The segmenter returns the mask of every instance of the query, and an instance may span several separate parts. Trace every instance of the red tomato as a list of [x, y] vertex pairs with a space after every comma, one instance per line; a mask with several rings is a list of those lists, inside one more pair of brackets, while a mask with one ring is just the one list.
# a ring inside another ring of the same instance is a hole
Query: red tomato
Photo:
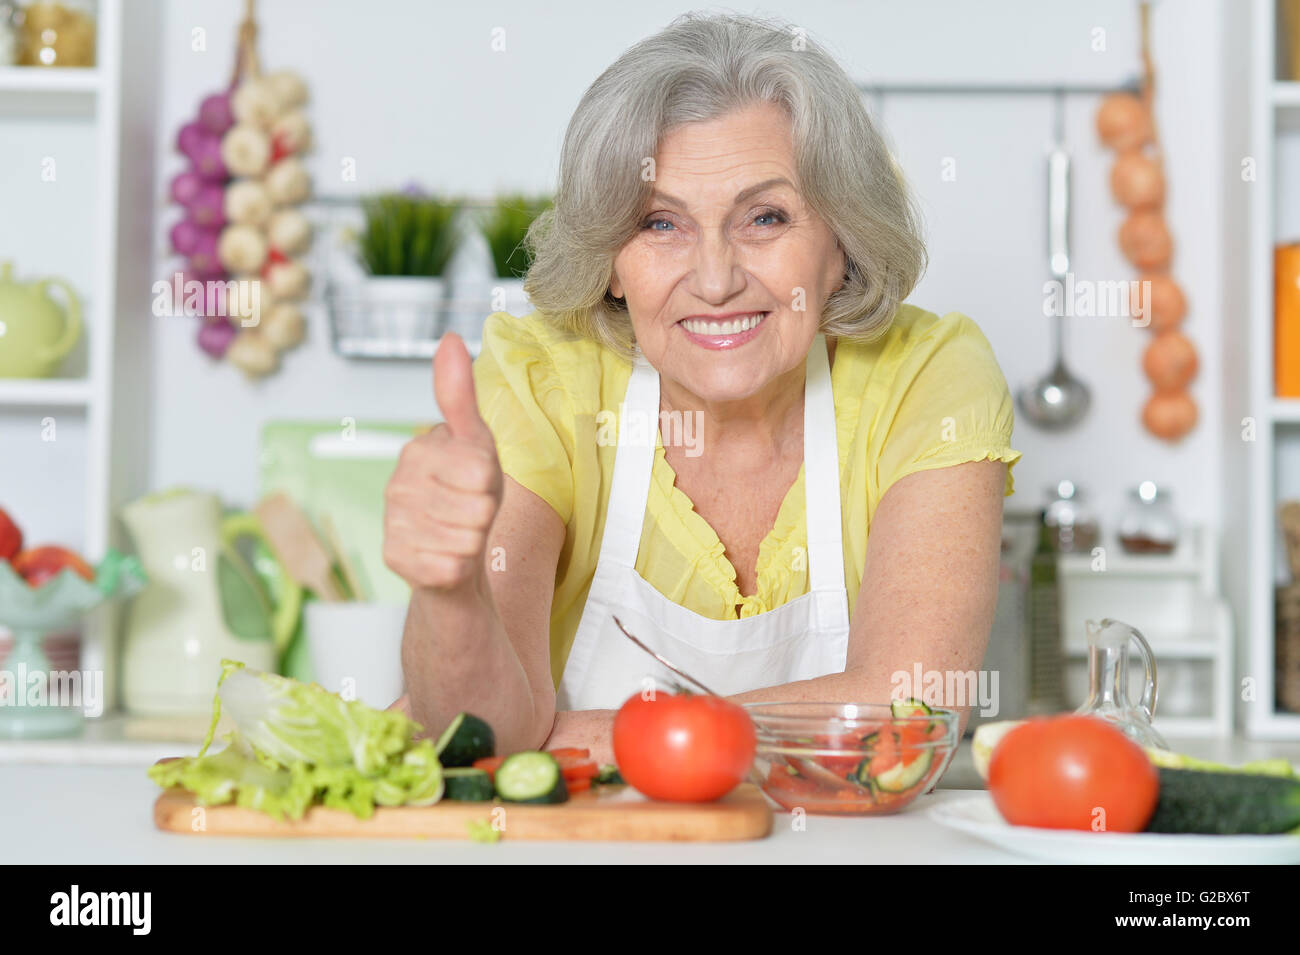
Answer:
[[614, 721], [613, 742], [616, 761], [624, 780], [649, 798], [671, 801], [700, 802], [715, 800], [727, 794], [747, 776], [757, 748], [754, 726], [745, 708], [726, 700], [706, 695], [659, 693], [647, 700], [636, 694], [621, 707]]
[[590, 750], [586, 748], [566, 747], [562, 747], [546, 751], [558, 761], [562, 763], [567, 759], [584, 761], [590, 758]]
[[4, 510], [0, 508], [0, 560], [11, 560], [22, 550], [23, 534], [16, 524]]
[[12, 557], [11, 564], [15, 572], [24, 579], [30, 587], [37, 588], [66, 568], [70, 568], [84, 579], [93, 582], [95, 578], [95, 570], [77, 554], [59, 546], [48, 545], [21, 551]]
[[566, 759], [557, 760], [561, 770], [562, 774], [566, 782], [578, 779], [591, 779], [599, 775], [599, 765], [594, 761], [581, 761]]
[[1158, 773], [1142, 748], [1105, 720], [1090, 716], [1065, 715], [1031, 719], [1007, 733], [993, 750], [989, 767], [988, 789], [1000, 813], [1009, 823], [1044, 828], [1142, 832], [1155, 810], [1159, 790]]
[[494, 782], [496, 769], [497, 771], [507, 757], [502, 756], [496, 757], [489, 757], [477, 760], [473, 764], [473, 768], [484, 770]]

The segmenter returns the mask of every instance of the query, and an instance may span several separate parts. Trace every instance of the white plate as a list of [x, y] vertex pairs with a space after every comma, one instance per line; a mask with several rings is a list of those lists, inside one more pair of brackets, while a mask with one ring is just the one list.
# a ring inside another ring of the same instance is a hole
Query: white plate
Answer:
[[1300, 864], [1300, 836], [1291, 834], [1226, 836], [1141, 833], [1130, 834], [1043, 829], [1009, 824], [998, 813], [989, 794], [984, 794], [941, 804], [930, 810], [930, 817], [947, 827], [966, 833], [1005, 850], [1033, 858], [1062, 863], [1095, 864]]

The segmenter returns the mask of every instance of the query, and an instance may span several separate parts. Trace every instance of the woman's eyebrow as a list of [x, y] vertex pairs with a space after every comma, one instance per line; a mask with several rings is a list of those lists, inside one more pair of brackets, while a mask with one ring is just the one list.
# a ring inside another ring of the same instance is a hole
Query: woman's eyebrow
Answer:
[[[781, 177], [776, 177], [752, 185], [740, 191], [733, 200], [733, 204], [737, 205], [745, 201], [754, 195], [770, 188], [780, 185], [793, 186], [788, 179]], [[655, 189], [651, 197], [652, 201], [660, 202], [684, 208], [684, 204], [680, 200]]]

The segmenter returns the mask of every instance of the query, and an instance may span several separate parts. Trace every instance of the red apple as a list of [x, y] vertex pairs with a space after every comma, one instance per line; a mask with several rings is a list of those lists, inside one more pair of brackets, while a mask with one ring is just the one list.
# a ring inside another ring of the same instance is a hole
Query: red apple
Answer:
[[70, 568], [85, 579], [93, 582], [95, 575], [93, 569], [76, 553], [58, 546], [43, 546], [19, 552], [12, 560], [13, 569], [33, 588], [37, 588], [66, 568]]
[[0, 508], [0, 559], [10, 560], [21, 551], [23, 540], [22, 532], [5, 511]]

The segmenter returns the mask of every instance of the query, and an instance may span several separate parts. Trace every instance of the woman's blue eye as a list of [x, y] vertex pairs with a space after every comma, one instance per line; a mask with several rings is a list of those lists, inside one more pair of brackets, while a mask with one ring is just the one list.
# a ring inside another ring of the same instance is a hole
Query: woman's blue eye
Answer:
[[[788, 220], [785, 214], [778, 210], [767, 210], [755, 216], [753, 222], [767, 218], [775, 219], [773, 225], [787, 222]], [[670, 221], [662, 218], [654, 218], [643, 222], [642, 229], [652, 231], [669, 231], [665, 229], [654, 228], [660, 224], [670, 227], [675, 228]]]

